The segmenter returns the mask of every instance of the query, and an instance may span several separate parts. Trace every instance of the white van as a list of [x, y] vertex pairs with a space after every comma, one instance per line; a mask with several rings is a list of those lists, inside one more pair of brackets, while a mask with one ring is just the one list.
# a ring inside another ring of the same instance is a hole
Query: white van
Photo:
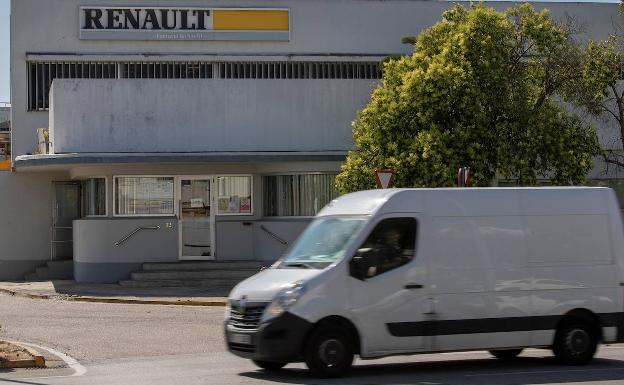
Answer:
[[619, 206], [613, 191], [606, 188], [562, 188], [393, 189], [358, 192], [340, 197], [324, 208], [286, 254], [271, 267], [242, 282], [231, 291], [225, 325], [228, 349], [234, 354], [251, 359], [263, 369], [276, 370], [291, 362], [304, 361], [315, 376], [324, 377], [338, 376], [349, 370], [355, 354], [367, 359], [395, 355], [488, 349], [496, 358], [511, 359], [528, 347], [550, 347], [561, 363], [578, 365], [590, 362], [599, 343], [624, 342], [624, 234]]

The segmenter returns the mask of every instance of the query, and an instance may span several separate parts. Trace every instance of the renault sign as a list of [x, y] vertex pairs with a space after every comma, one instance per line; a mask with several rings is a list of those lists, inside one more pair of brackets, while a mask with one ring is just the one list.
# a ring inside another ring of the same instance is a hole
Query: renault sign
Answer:
[[290, 37], [290, 17], [288, 9], [278, 8], [195, 8], [173, 7], [96, 7], [82, 6], [79, 13], [80, 39], [105, 40], [216, 40], [288, 41]]

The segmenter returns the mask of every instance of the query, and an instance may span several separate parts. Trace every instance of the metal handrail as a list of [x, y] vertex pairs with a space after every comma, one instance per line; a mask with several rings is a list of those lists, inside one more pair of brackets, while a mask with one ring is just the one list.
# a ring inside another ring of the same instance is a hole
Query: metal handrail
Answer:
[[263, 225], [262, 225], [259, 227], [273, 238], [284, 245], [288, 245], [288, 242], [270, 230], [268, 229]]
[[135, 235], [141, 231], [146, 230], [160, 230], [161, 227], [158, 225], [156, 226], [152, 226], [138, 227], [133, 231], [125, 236], [121, 239], [115, 243], [115, 246], [119, 246], [127, 241]]

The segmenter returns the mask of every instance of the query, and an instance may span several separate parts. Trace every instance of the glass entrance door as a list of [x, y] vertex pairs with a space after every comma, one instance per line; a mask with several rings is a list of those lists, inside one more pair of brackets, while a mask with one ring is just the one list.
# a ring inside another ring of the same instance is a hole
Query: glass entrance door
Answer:
[[212, 178], [206, 177], [182, 177], [179, 181], [180, 196], [179, 207], [180, 251], [180, 258], [187, 260], [209, 260], [214, 259], [214, 221], [215, 215], [212, 196], [213, 184]]

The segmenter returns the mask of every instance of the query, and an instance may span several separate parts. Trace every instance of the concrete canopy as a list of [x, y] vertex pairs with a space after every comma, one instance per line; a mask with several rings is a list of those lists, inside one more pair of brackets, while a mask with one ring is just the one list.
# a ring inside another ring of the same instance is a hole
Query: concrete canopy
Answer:
[[334, 152], [221, 152], [199, 153], [90, 153], [64, 154], [34, 155], [24, 155], [16, 157], [14, 164], [16, 171], [33, 171], [67, 169], [73, 166], [116, 164], [152, 163], [171, 164], [194, 164], [217, 163], [246, 163], [271, 162], [326, 161], [343, 162], [346, 158], [346, 152], [338, 151]]

